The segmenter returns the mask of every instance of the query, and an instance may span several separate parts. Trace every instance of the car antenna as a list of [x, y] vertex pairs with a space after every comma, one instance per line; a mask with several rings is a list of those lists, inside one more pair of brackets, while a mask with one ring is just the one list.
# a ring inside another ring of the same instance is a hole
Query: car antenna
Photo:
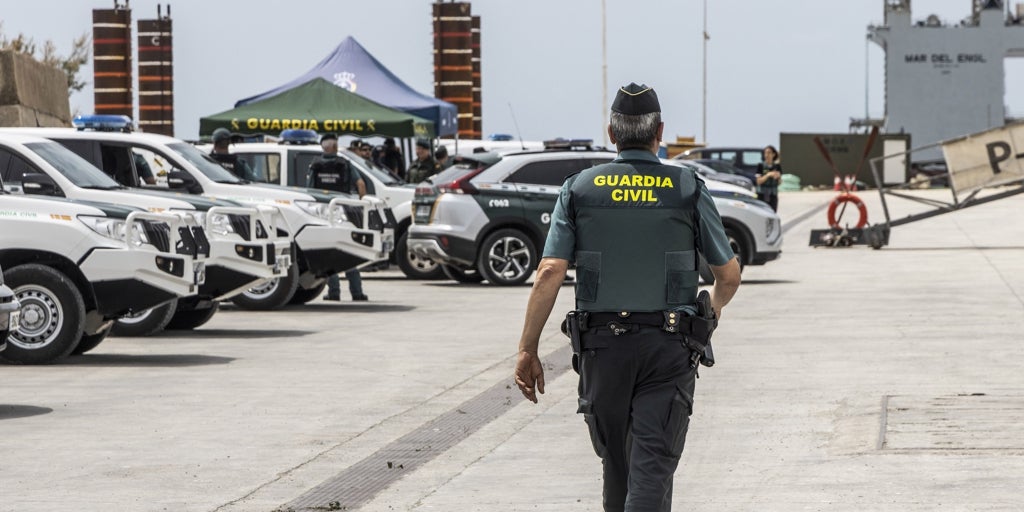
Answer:
[[523, 141], [519, 127], [510, 101], [508, 104], [510, 111], [519, 140], [521, 145], [521, 149], [525, 151], [526, 149], [525, 144]]

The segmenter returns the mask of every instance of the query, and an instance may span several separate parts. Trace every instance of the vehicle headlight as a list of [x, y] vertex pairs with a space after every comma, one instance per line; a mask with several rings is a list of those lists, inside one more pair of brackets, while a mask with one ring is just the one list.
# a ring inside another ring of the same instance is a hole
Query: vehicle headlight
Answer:
[[325, 203], [321, 203], [313, 201], [301, 201], [297, 200], [292, 202], [308, 214], [323, 220], [329, 220], [330, 217], [329, 212], [329, 205]]
[[335, 221], [343, 222], [347, 220], [344, 209], [339, 207], [332, 210], [330, 204], [313, 201], [293, 201], [294, 204], [308, 214], [328, 222], [332, 222], [332, 213]]
[[[127, 225], [125, 220], [121, 219], [103, 217], [83, 216], [77, 218], [92, 230], [102, 236], [115, 240], [124, 242], [127, 229]], [[144, 244], [150, 244], [149, 240], [144, 228], [144, 224], [140, 221], [136, 221], [132, 236], [130, 243], [138, 247]]]
[[208, 231], [220, 235], [224, 235], [237, 233], [231, 221], [231, 218], [229, 214], [222, 214], [221, 213], [209, 215], [208, 224], [204, 224]]

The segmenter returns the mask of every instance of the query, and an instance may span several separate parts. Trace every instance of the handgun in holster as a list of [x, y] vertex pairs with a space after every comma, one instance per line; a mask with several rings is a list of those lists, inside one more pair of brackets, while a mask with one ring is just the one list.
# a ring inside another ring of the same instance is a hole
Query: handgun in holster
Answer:
[[690, 328], [688, 333], [684, 333], [684, 342], [693, 353], [691, 360], [691, 366], [695, 368], [699, 364], [711, 368], [715, 362], [711, 341], [712, 335], [717, 326], [718, 321], [714, 310], [711, 304], [711, 296], [707, 290], [703, 290], [698, 295], [696, 303], [697, 311], [696, 315], [690, 318]]
[[562, 323], [561, 327], [562, 333], [569, 337], [572, 351], [572, 366], [575, 372], [579, 375], [579, 358], [581, 351], [581, 332], [580, 318], [581, 312], [573, 310], [568, 313]]

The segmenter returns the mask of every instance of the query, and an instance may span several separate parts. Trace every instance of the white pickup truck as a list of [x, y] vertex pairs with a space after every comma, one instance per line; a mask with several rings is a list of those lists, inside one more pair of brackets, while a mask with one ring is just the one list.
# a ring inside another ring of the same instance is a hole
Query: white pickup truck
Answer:
[[[367, 189], [367, 194], [382, 199], [392, 211], [396, 219], [394, 260], [405, 275], [413, 279], [439, 279], [443, 274], [440, 266], [430, 259], [422, 258], [407, 250], [407, 231], [412, 222], [412, 205], [416, 184], [408, 184], [384, 169], [348, 150], [340, 149], [338, 155], [349, 162], [353, 169], [362, 177]], [[230, 152], [244, 158], [260, 179], [268, 183], [307, 188], [306, 178], [311, 162], [322, 154], [321, 145], [291, 141], [285, 138], [281, 143], [243, 143], [231, 145]], [[199, 147], [207, 151], [206, 146]]]
[[269, 207], [260, 208], [242, 207], [236, 203], [165, 192], [132, 191], [120, 185], [94, 166], [63, 146], [47, 139], [5, 131], [0, 134], [0, 176], [10, 189], [24, 193], [131, 206], [152, 212], [179, 212], [204, 228], [205, 239], [200, 240], [203, 252], [208, 253], [206, 282], [191, 296], [118, 320], [114, 330], [115, 334], [141, 336], [155, 333], [167, 326], [184, 329], [194, 328], [208, 321], [217, 310], [217, 301], [233, 296], [252, 286], [287, 273], [291, 259], [291, 244], [287, 238], [278, 237], [275, 226], [282, 222], [276, 209]]
[[[114, 132], [52, 128], [18, 129], [56, 141], [97, 165], [124, 185], [139, 186], [134, 154], [141, 156], [155, 175], [165, 179], [166, 186], [172, 190], [232, 201], [249, 206], [276, 206], [285, 218], [278, 228], [280, 235], [293, 238], [294, 272], [250, 289], [232, 298], [235, 304], [247, 309], [273, 309], [289, 303], [305, 303], [319, 296], [329, 275], [386, 260], [394, 245], [394, 216], [382, 200], [321, 193], [247, 182], [236, 177], [190, 144], [180, 140], [155, 134]], [[118, 166], [128, 161], [128, 175]], [[117, 154], [125, 155], [125, 159], [108, 157]]]
[[108, 334], [115, 319], [195, 294], [205, 277], [205, 263], [198, 246], [203, 231], [182, 215], [149, 212], [122, 206], [0, 193], [0, 260], [5, 284], [11, 288], [21, 307], [18, 327], [10, 333], [7, 347], [0, 355], [4, 362], [35, 364], [55, 362], [73, 352], [83, 353], [96, 347]]

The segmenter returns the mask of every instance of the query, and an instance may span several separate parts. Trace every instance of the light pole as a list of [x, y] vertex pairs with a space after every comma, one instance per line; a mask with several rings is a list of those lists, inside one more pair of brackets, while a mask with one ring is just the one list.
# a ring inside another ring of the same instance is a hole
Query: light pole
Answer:
[[604, 146], [608, 146], [609, 141], [606, 127], [608, 124], [608, 115], [609, 109], [608, 104], [607, 57], [607, 36], [606, 13], [606, 0], [601, 0], [602, 47], [602, 115], [603, 123], [601, 129], [603, 136]]
[[703, 84], [702, 97], [702, 142], [707, 145], [707, 134], [706, 130], [707, 122], [707, 51], [709, 36], [707, 29], [707, 0], [703, 0], [703, 29], [702, 33], [703, 59], [702, 64], [703, 68], [702, 73]]

